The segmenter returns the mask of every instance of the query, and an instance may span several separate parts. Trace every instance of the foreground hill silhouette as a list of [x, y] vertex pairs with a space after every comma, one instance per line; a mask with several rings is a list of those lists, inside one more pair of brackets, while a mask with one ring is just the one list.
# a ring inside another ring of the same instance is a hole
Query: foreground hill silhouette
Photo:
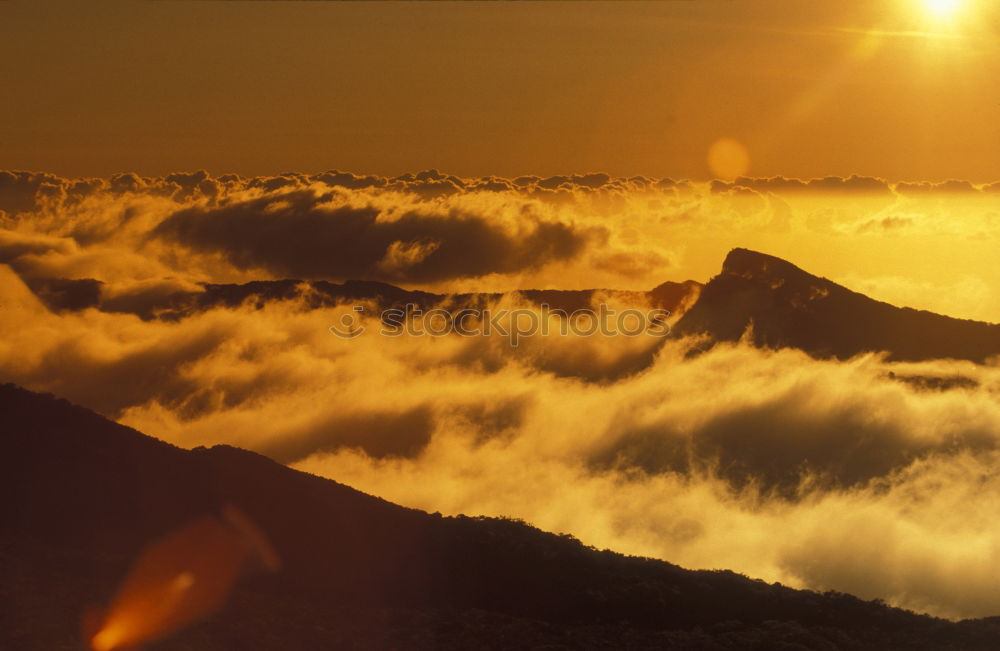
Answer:
[[980, 363], [1000, 352], [1000, 325], [951, 318], [925, 311], [897, 307], [870, 298], [825, 279], [810, 274], [782, 259], [738, 247], [728, 254], [720, 274], [704, 286], [697, 301], [676, 324], [674, 331], [679, 334], [706, 334], [716, 341], [737, 341], [747, 333], [755, 345], [775, 348], [788, 347], [797, 348], [819, 357], [847, 358], [865, 352], [888, 351], [890, 359], [908, 361], [948, 358], [968, 360]]
[[289, 469], [256, 454], [224, 446], [183, 451], [59, 399], [0, 384], [0, 411], [3, 415], [0, 460], [0, 577], [0, 648], [22, 650], [79, 649], [79, 617], [88, 605], [106, 602], [134, 556], [146, 542], [195, 517], [234, 504], [267, 534], [284, 564], [280, 572], [246, 578], [221, 612], [149, 648], [186, 650], [281, 649], [671, 648], [681, 649], [996, 649], [1000, 623], [989, 620], [951, 623], [835, 593], [819, 594], [768, 584], [725, 571], [688, 571], [664, 562], [589, 549], [571, 537], [549, 534], [512, 520], [433, 515], [397, 506], [337, 483]]

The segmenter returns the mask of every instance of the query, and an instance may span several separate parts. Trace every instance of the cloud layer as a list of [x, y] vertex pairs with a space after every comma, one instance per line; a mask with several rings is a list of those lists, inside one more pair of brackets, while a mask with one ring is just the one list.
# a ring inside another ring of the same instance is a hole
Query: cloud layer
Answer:
[[[854, 286], [946, 301], [953, 312], [990, 311], [990, 268], [966, 265], [955, 282], [947, 259], [928, 277], [917, 267], [878, 268], [865, 261], [895, 257], [887, 242], [925, 252], [932, 241], [965, 242], [964, 264], [994, 250], [999, 223], [978, 187], [961, 198], [849, 179], [804, 190], [779, 193], [775, 180], [716, 187], [593, 174], [550, 178], [464, 179], [428, 172], [389, 179], [334, 173], [249, 179], [193, 173], [148, 180], [129, 173], [105, 180], [68, 180], [42, 174], [0, 173], [0, 379], [55, 393], [182, 446], [236, 444], [407, 505], [443, 512], [515, 516], [598, 545], [697, 567], [728, 568], [798, 586], [845, 591], [951, 617], [999, 614], [1000, 597], [992, 584], [1000, 540], [989, 505], [1000, 484], [1000, 366], [947, 360], [902, 364], [874, 354], [844, 361], [818, 361], [796, 351], [767, 351], [732, 342], [693, 356], [698, 340], [654, 337], [553, 336], [528, 338], [515, 348], [503, 336], [379, 337], [376, 304], [367, 298], [320, 299], [320, 284], [256, 283], [229, 294], [206, 284], [282, 279], [383, 280], [440, 292], [488, 290], [487, 307], [537, 309], [537, 295], [504, 292], [511, 289], [599, 287], [648, 290], [664, 280], [707, 279], [722, 263], [717, 248], [766, 240], [772, 253], [795, 244], [802, 268], [850, 250]], [[576, 302], [648, 309], [649, 293], [602, 291], [562, 297]], [[328, 328], [355, 314], [367, 331], [353, 340], [334, 336]], [[162, 311], [179, 294], [200, 309]], [[450, 294], [426, 299], [453, 306], [466, 298]]]
[[349, 279], [378, 280], [435, 291], [503, 291], [532, 288], [648, 290], [666, 280], [706, 280], [716, 272], [727, 250], [740, 246], [767, 251], [886, 301], [963, 317], [1000, 322], [1000, 272], [992, 261], [1000, 224], [994, 204], [996, 185], [974, 185], [960, 180], [941, 183], [894, 183], [867, 177], [813, 179], [747, 178], [709, 184], [641, 177], [616, 178], [600, 173], [553, 176], [461, 178], [431, 170], [391, 178], [334, 171], [315, 174], [290, 173], [271, 177], [213, 176], [203, 171], [148, 178], [127, 172], [107, 179], [67, 179], [44, 173], [0, 172], [0, 260], [59, 305], [79, 306], [97, 291], [101, 302], [134, 303], [211, 283], [290, 278], [341, 281]]

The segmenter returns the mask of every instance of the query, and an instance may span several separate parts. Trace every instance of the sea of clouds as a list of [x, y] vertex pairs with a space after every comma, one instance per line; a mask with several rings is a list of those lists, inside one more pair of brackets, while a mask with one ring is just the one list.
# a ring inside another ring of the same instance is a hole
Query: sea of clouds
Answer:
[[[816, 360], [797, 350], [759, 350], [741, 342], [707, 348], [697, 338], [558, 336], [528, 338], [515, 348], [503, 336], [380, 337], [375, 303], [361, 314], [365, 334], [343, 339], [329, 330], [355, 303], [318, 307], [304, 295], [219, 306], [167, 319], [155, 307], [175, 292], [201, 292], [204, 284], [292, 278], [304, 280], [374, 280], [441, 292], [492, 291], [491, 307], [537, 309], [514, 290], [536, 288], [649, 289], [666, 280], [708, 280], [731, 245], [759, 248], [842, 273], [854, 288], [890, 300], [912, 295], [927, 307], [958, 316], [1000, 320], [991, 261], [1000, 222], [990, 204], [994, 187], [892, 185], [878, 179], [746, 180], [711, 186], [642, 178], [616, 179], [603, 175], [463, 179], [432, 172], [389, 178], [339, 173], [250, 178], [193, 173], [152, 180], [127, 173], [110, 179], [64, 179], [44, 174], [0, 172], [0, 380], [59, 395], [179, 446], [235, 444], [396, 502], [436, 512], [516, 516], [544, 529], [574, 534], [587, 544], [661, 558], [691, 568], [726, 568], [795, 586], [839, 590], [949, 617], [1000, 615], [1000, 591], [996, 590], [1000, 541], [994, 506], [1000, 483], [1000, 365], [949, 361], [892, 364], [876, 353], [844, 361]], [[592, 300], [648, 309], [639, 295], [607, 291]]]

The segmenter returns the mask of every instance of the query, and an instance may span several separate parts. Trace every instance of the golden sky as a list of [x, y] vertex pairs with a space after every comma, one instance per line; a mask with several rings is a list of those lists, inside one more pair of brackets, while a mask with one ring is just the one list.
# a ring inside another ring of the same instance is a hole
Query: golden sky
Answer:
[[[590, 303], [649, 308], [644, 292], [666, 281], [710, 281], [734, 246], [760, 250], [876, 299], [956, 317], [1000, 323], [1000, 210], [1000, 45], [997, 0], [699, 0], [646, 2], [0, 1], [0, 380], [56, 394], [179, 446], [234, 444], [403, 504], [435, 512], [514, 516], [594, 545], [700, 568], [725, 568], [798, 587], [842, 591], [956, 619], [1000, 613], [1000, 538], [994, 505], [1000, 486], [1000, 360], [900, 362], [875, 352], [844, 360], [810, 358], [803, 351], [754, 348], [751, 338], [703, 351], [704, 340], [576, 336], [511, 343], [499, 337], [377, 337], [376, 303], [330, 305], [313, 301], [313, 286], [274, 282], [260, 298], [198, 303], [218, 282], [367, 280], [447, 294], [439, 304], [455, 306], [458, 292], [488, 292], [490, 308], [526, 307], [517, 289], [598, 289]], [[334, 337], [343, 312], [364, 315], [368, 337]], [[753, 484], [738, 485], [724, 472], [730, 459], [744, 460]], [[774, 476], [797, 485], [795, 499], [772, 491]]]
[[336, 168], [386, 174], [436, 167], [458, 175], [551, 173], [596, 170], [612, 173], [708, 179], [707, 152], [720, 137], [745, 144], [753, 176], [873, 175], [895, 180], [966, 179], [980, 183], [1000, 178], [998, 6], [984, 0], [708, 0], [645, 2], [163, 2], [12, 0], [0, 3], [0, 72], [7, 100], [0, 104], [0, 168], [43, 170], [70, 176], [108, 175], [126, 169], [149, 175], [189, 169], [256, 174]]

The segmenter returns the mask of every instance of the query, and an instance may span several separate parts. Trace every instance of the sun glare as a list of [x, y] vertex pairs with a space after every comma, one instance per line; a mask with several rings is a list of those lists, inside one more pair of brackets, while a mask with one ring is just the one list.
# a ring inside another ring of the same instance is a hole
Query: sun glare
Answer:
[[924, 0], [924, 4], [929, 12], [936, 17], [942, 18], [946, 18], [954, 15], [961, 6], [962, 0]]

